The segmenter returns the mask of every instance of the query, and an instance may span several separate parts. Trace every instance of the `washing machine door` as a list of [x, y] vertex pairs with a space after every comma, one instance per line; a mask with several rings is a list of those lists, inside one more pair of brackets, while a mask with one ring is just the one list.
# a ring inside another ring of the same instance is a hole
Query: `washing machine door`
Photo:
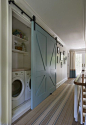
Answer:
[[17, 77], [13, 79], [12, 84], [12, 100], [17, 100], [21, 97], [24, 92], [24, 81], [19, 77]]

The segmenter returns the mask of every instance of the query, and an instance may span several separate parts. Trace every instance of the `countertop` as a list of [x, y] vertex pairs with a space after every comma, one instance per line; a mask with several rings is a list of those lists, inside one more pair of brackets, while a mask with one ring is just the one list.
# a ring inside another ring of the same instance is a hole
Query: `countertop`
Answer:
[[18, 68], [20, 69], [12, 69], [12, 72], [21, 71], [28, 71], [32, 69], [22, 68]]

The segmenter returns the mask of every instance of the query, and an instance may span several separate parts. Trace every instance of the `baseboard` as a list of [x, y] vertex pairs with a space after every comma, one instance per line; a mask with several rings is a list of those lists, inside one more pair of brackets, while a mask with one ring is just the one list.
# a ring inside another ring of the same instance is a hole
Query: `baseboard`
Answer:
[[20, 113], [22, 114], [19, 114], [13, 118], [12, 119], [12, 123], [22, 116], [23, 115], [32, 108], [31, 107], [30, 105], [27, 109], [22, 112]]
[[67, 78], [66, 78], [62, 80], [56, 84], [56, 89], [61, 85], [67, 80], [69, 79]]
[[24, 114], [29, 110], [31, 109], [31, 100], [29, 100], [25, 102], [13, 110], [12, 111], [12, 123], [22, 116]]

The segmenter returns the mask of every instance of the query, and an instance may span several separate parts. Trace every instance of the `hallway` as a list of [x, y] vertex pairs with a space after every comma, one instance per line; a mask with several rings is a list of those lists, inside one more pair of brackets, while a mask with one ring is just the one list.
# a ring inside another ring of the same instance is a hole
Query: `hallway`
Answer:
[[29, 112], [13, 124], [14, 125], [79, 125], [78, 123], [74, 122], [73, 112], [74, 110], [74, 104], [73, 106], [74, 100], [74, 87], [73, 80], [75, 79], [70, 79], [68, 80], [62, 85], [51, 95], [47, 98], [33, 110]]

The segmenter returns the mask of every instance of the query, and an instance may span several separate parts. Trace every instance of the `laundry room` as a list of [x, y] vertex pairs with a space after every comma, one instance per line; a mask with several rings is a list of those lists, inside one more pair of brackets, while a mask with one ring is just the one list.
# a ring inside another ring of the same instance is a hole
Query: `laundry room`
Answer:
[[57, 41], [52, 35], [50, 32], [48, 34], [49, 29], [44, 28], [44, 26], [42, 22], [41, 22], [37, 19], [37, 15], [34, 14], [36, 13], [30, 13], [21, 7], [16, 4], [16, 3], [11, 1], [10, 3], [9, 1], [9, 12], [7, 20], [8, 20], [8, 25], [7, 30], [8, 28], [7, 37], [7, 41], [6, 45], [7, 49], [6, 53], [7, 59], [7, 72], [6, 89], [6, 97], [4, 105], [6, 105], [7, 109], [7, 110], [3, 108], [5, 112], [3, 116], [7, 116], [5, 117], [8, 121], [6, 122], [10, 125], [10, 123], [15, 123], [17, 119], [18, 120], [22, 118], [25, 114], [29, 113], [29, 111], [33, 110], [43, 101], [49, 96], [56, 90], [56, 68], [57, 62], [56, 58], [57, 54]]
[[31, 108], [31, 24], [24, 19], [22, 15], [18, 15], [18, 13], [12, 12], [12, 122], [14, 122], [16, 120]]

